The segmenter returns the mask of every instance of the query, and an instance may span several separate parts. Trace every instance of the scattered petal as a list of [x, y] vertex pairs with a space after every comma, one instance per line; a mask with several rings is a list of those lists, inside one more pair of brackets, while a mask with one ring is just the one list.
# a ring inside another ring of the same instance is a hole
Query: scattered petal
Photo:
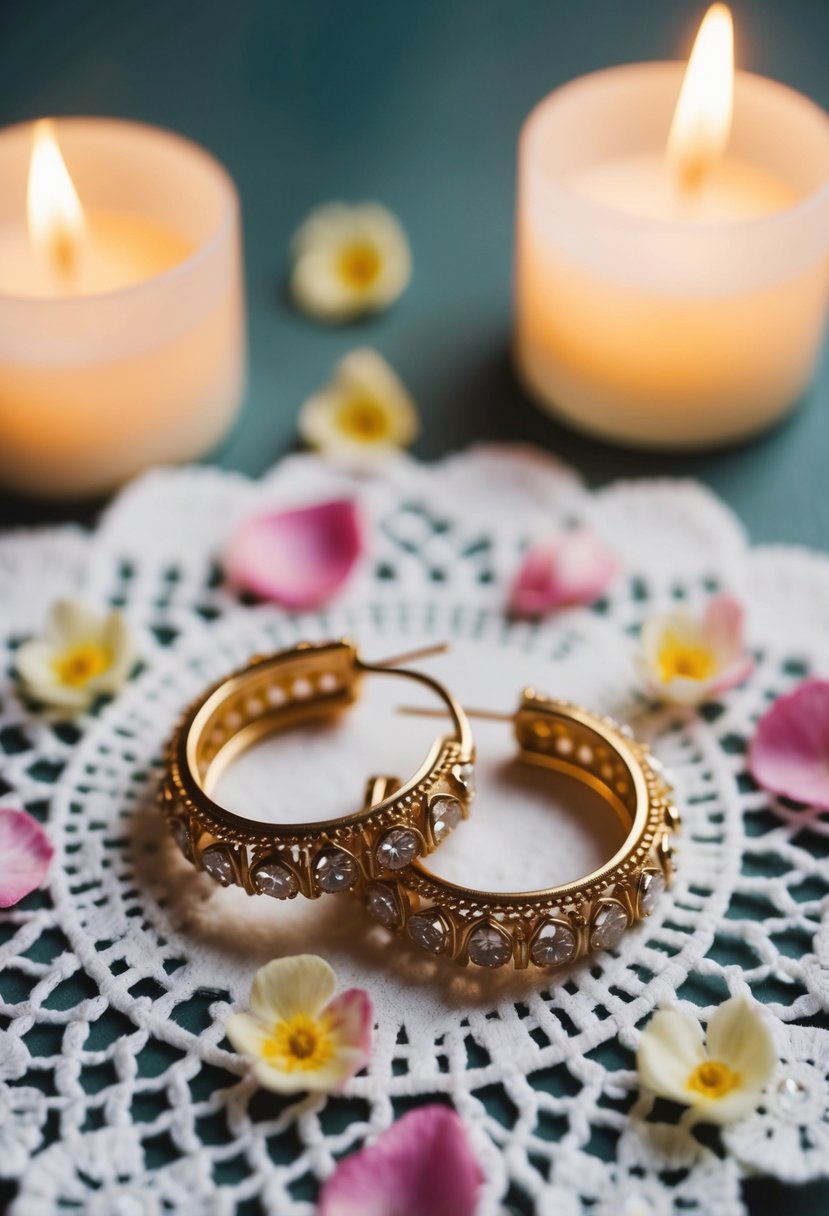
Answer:
[[254, 516], [243, 523], [232, 536], [225, 555], [225, 571], [231, 584], [293, 611], [318, 607], [332, 598], [346, 582], [361, 554], [362, 542], [360, 521], [356, 505], [348, 500], [337, 500], [308, 507]]
[[388, 308], [402, 294], [411, 276], [411, 255], [405, 232], [396, 217], [383, 206], [373, 203], [352, 206], [334, 202], [314, 210], [295, 235], [292, 245], [294, 263], [290, 282], [293, 299], [302, 311], [322, 321], [339, 322]]
[[385, 1216], [392, 1211], [397, 1216], [474, 1216], [477, 1198], [483, 1175], [469, 1145], [462, 1121], [454, 1111], [442, 1105], [427, 1105], [404, 1115], [372, 1144], [342, 1161], [324, 1186], [319, 1201], [318, 1216]]
[[236, 1050], [250, 1058], [255, 1076], [263, 1087], [282, 1093], [309, 1091], [325, 1093], [337, 1091], [366, 1064], [370, 1054], [373, 1016], [370, 998], [363, 989], [351, 989], [333, 998], [336, 977], [328, 964], [316, 955], [304, 955], [272, 961], [256, 973], [251, 991], [251, 1013], [237, 1013], [228, 1018], [224, 1031]]
[[591, 604], [602, 595], [619, 572], [619, 564], [615, 556], [592, 531], [585, 527], [560, 533], [532, 546], [526, 554], [510, 593], [509, 604], [511, 613], [517, 617], [531, 619], [541, 617], [562, 607]]
[[353, 350], [336, 365], [331, 380], [303, 404], [299, 417], [299, 431], [306, 443], [349, 465], [370, 467], [410, 444], [418, 434], [418, 416], [414, 401], [387, 361], [377, 351], [366, 347]]
[[774, 793], [814, 807], [829, 809], [829, 681], [810, 678], [789, 694], [779, 697], [760, 720], [749, 753], [749, 765], [752, 776], [758, 784]]
[[712, 699], [745, 682], [753, 671], [754, 663], [744, 644], [744, 613], [741, 603], [732, 596], [720, 595], [710, 600], [700, 618], [684, 607], [649, 617], [643, 625], [641, 651], [637, 658], [637, 666], [646, 689], [659, 700], [682, 705], [695, 705]]
[[52, 844], [40, 824], [26, 811], [0, 807], [0, 907], [5, 908], [15, 905], [27, 895], [39, 887], [47, 872], [54, 852]]
[[777, 1060], [769, 1030], [756, 1004], [742, 998], [731, 998], [718, 1008], [709, 1021], [707, 1039], [704, 1044], [701, 1028], [693, 1016], [673, 1010], [658, 1011], [641, 1034], [637, 1062], [641, 1084], [653, 1093], [692, 1108], [696, 1119], [709, 1123], [726, 1124], [742, 1118], [758, 1106], [764, 1089], [777, 1068]]
[[54, 602], [48, 614], [42, 638], [32, 639], [21, 646], [16, 655], [17, 672], [28, 694], [41, 703], [76, 713], [86, 710], [99, 695], [117, 693], [128, 679], [135, 661], [136, 652], [133, 639], [123, 615], [117, 610], [101, 616], [81, 600], [65, 599]]

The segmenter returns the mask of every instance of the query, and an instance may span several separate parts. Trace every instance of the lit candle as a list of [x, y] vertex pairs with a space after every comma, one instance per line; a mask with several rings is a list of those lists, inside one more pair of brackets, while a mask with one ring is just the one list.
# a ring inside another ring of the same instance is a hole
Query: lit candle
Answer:
[[516, 363], [524, 383], [541, 404], [581, 429], [619, 442], [657, 447], [703, 446], [732, 441], [763, 429], [792, 406], [810, 383], [822, 339], [829, 281], [829, 117], [806, 98], [774, 82], [734, 70], [731, 17], [719, 3], [707, 13], [686, 72], [679, 64], [633, 64], [581, 78], [547, 97], [527, 119], [520, 145], [516, 267]]
[[170, 133], [132, 123], [85, 119], [16, 127], [0, 132], [0, 484], [17, 491], [47, 496], [79, 496], [108, 491], [147, 466], [198, 457], [222, 437], [241, 404], [245, 375], [245, 343], [238, 204], [235, 189], [223, 169], [201, 149]]

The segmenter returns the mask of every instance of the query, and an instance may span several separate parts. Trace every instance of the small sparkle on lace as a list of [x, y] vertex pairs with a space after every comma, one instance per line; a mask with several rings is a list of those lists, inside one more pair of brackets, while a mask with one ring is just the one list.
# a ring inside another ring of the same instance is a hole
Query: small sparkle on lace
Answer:
[[259, 863], [252, 873], [253, 884], [258, 892], [276, 898], [290, 898], [298, 892], [298, 884], [296, 878], [284, 865], [276, 861]]
[[571, 929], [559, 922], [550, 921], [543, 925], [536, 935], [531, 950], [532, 961], [539, 966], [556, 966], [568, 962], [574, 957], [576, 950], [576, 937]]
[[481, 925], [473, 931], [468, 941], [467, 950], [470, 961], [479, 966], [493, 968], [503, 966], [510, 959], [512, 952], [511, 942], [497, 929], [491, 925]]
[[211, 846], [202, 855], [201, 862], [203, 869], [215, 879], [224, 885], [228, 885], [234, 881], [234, 869], [232, 861], [226, 849], [221, 846]]
[[399, 923], [400, 917], [396, 899], [391, 889], [383, 884], [374, 884], [366, 891], [366, 902], [369, 913], [380, 923], [389, 928], [396, 927]]
[[430, 812], [431, 816], [432, 834], [436, 844], [441, 843], [458, 825], [462, 817], [462, 810], [460, 802], [451, 795], [439, 795], [432, 800]]
[[600, 906], [599, 910], [594, 918], [590, 941], [591, 949], [611, 949], [617, 945], [628, 925], [628, 916], [620, 905], [613, 903]]
[[452, 773], [458, 783], [471, 797], [475, 795], [476, 789], [475, 772], [474, 765], [470, 762], [454, 766]]
[[376, 850], [376, 858], [379, 865], [385, 869], [398, 870], [405, 868], [414, 859], [418, 852], [418, 840], [415, 833], [406, 829], [396, 828], [385, 833]]
[[797, 1078], [789, 1076], [782, 1079], [778, 1085], [777, 1090], [778, 1103], [786, 1114], [795, 1115], [800, 1111], [809, 1095], [809, 1089]]
[[653, 870], [647, 870], [641, 875], [639, 887], [639, 906], [642, 916], [649, 916], [666, 889], [665, 879], [661, 872]]
[[314, 868], [317, 882], [321, 889], [328, 893], [335, 893], [349, 889], [355, 882], [358, 875], [356, 862], [351, 856], [339, 849], [331, 849], [320, 854], [316, 861]]
[[445, 925], [439, 918], [421, 914], [417, 914], [409, 919], [407, 929], [409, 937], [421, 947], [433, 953], [441, 953], [445, 946], [447, 934]]

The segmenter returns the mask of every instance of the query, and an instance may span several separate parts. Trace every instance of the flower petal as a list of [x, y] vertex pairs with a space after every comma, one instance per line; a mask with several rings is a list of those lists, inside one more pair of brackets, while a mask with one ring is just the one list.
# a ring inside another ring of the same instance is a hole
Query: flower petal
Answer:
[[755, 1110], [758, 1104], [761, 1091], [749, 1088], [739, 1087], [719, 1099], [695, 1098], [691, 1123], [703, 1122], [724, 1125], [740, 1120]]
[[705, 1060], [702, 1029], [696, 1018], [677, 1010], [660, 1010], [655, 1013], [641, 1035], [637, 1055], [637, 1067], [642, 1085], [653, 1093], [687, 1105], [689, 1104], [689, 1092], [686, 1087], [687, 1079], [696, 1066]]
[[469, 1145], [462, 1122], [455, 1112], [443, 1106], [428, 1105], [403, 1116], [371, 1145], [342, 1161], [324, 1186], [319, 1201], [318, 1216], [386, 1216], [392, 1211], [398, 1216], [474, 1216], [482, 1174]]
[[741, 1088], [759, 1093], [767, 1084], [777, 1068], [778, 1060], [770, 1030], [755, 1004], [743, 998], [732, 998], [719, 1006], [709, 1021], [707, 1033], [707, 1053], [712, 1059], [724, 1062], [741, 1077]]
[[225, 1022], [225, 1034], [236, 1051], [255, 1060], [261, 1057], [265, 1043], [272, 1033], [271, 1029], [264, 1021], [243, 1012], [230, 1015]]
[[602, 594], [619, 571], [618, 560], [590, 530], [581, 528], [558, 534], [531, 547], [527, 553], [511, 590], [509, 604], [512, 615], [524, 618], [536, 618], [561, 607], [591, 603]]
[[368, 1059], [371, 1047], [373, 1020], [373, 1009], [371, 999], [365, 990], [353, 987], [336, 996], [326, 1007], [323, 1016], [330, 1026], [332, 1034], [341, 1047], [350, 1047], [362, 1058], [361, 1068]]
[[0, 907], [6, 908], [14, 905], [39, 886], [47, 873], [54, 850], [48, 837], [38, 822], [25, 811], [0, 807]]
[[273, 960], [256, 972], [251, 990], [250, 1005], [254, 1014], [268, 1025], [281, 1021], [288, 1021], [302, 1013], [314, 1019], [331, 999], [336, 987], [335, 975], [329, 964], [319, 956], [306, 954]]
[[772, 792], [815, 807], [829, 810], [829, 681], [810, 679], [798, 686], [792, 693], [778, 698], [760, 720], [749, 751], [749, 768], [757, 783]]
[[131, 632], [123, 614], [113, 610], [102, 623], [100, 627], [100, 641], [109, 650], [111, 657], [110, 667], [100, 675], [89, 682], [95, 692], [117, 693], [128, 680], [136, 658], [136, 650]]
[[731, 664], [742, 654], [744, 645], [744, 609], [742, 603], [735, 597], [725, 593], [714, 597], [709, 601], [703, 614], [702, 633], [707, 642], [717, 654], [723, 667]]
[[99, 633], [101, 625], [100, 618], [86, 602], [78, 598], [66, 598], [55, 601], [50, 608], [44, 628], [44, 636], [46, 640], [59, 649], [69, 648], [95, 639]]
[[337, 593], [348, 578], [362, 551], [361, 525], [356, 505], [348, 500], [335, 500], [310, 507], [255, 516], [242, 524], [231, 538], [225, 557], [226, 574], [233, 585], [292, 610], [304, 610], [320, 606]]

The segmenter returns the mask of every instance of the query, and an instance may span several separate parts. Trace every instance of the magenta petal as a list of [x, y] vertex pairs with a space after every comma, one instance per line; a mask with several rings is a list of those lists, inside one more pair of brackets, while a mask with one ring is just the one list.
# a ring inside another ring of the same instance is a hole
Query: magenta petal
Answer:
[[562, 607], [589, 604], [601, 596], [618, 572], [618, 560], [588, 528], [581, 528], [562, 533], [532, 546], [527, 553], [511, 590], [509, 605], [513, 615], [525, 618], [536, 618]]
[[798, 686], [792, 693], [779, 697], [760, 720], [749, 752], [749, 768], [756, 782], [764, 788], [798, 802], [829, 810], [829, 681], [810, 679]]
[[225, 556], [225, 571], [230, 582], [237, 587], [292, 610], [312, 609], [328, 601], [345, 583], [362, 551], [361, 525], [356, 505], [350, 500], [335, 500], [310, 507], [256, 516], [244, 522], [232, 537]]
[[417, 1109], [402, 1117], [373, 1144], [342, 1161], [324, 1186], [320, 1197], [318, 1216], [442, 1216], [474, 1216], [482, 1173], [469, 1145], [462, 1121], [453, 1110], [438, 1104]]
[[335, 997], [326, 1007], [326, 1012], [337, 1035], [350, 1046], [358, 1050], [362, 1058], [361, 1062], [355, 1062], [354, 1072], [359, 1071], [368, 1060], [371, 1049], [373, 1022], [373, 1007], [369, 994], [363, 989], [353, 988], [344, 991]]
[[731, 661], [741, 654], [743, 649], [744, 611], [742, 603], [735, 597], [722, 593], [712, 598], [706, 606], [703, 621], [703, 632], [706, 639], [723, 661]]
[[51, 842], [38, 822], [25, 811], [0, 807], [0, 907], [6, 908], [14, 905], [40, 885], [47, 871], [54, 852]]

